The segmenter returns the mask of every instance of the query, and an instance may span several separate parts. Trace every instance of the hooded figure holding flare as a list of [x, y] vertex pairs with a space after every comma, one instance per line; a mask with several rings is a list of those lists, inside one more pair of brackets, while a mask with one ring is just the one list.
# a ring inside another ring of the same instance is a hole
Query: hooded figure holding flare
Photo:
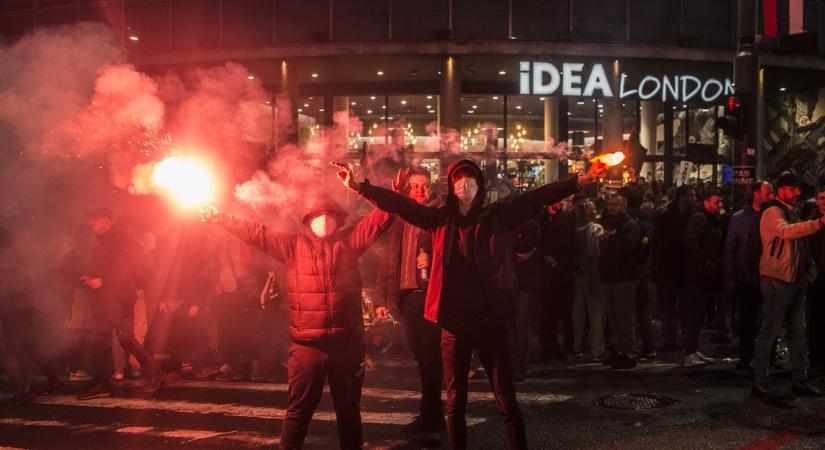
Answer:
[[338, 177], [345, 185], [385, 211], [396, 214], [412, 225], [432, 233], [432, 265], [425, 303], [424, 318], [441, 326], [441, 351], [447, 390], [446, 418], [450, 449], [467, 449], [465, 413], [468, 393], [468, 375], [472, 352], [476, 351], [484, 366], [506, 427], [509, 449], [527, 448], [524, 419], [517, 403], [510, 361], [506, 323], [515, 313], [514, 298], [517, 288], [508, 231], [539, 214], [542, 208], [575, 193], [581, 185], [595, 180], [607, 168], [604, 162], [594, 161], [589, 173], [549, 184], [509, 200], [501, 201], [485, 206], [485, 181], [481, 170], [475, 162], [463, 158], [448, 168], [448, 197], [444, 206], [436, 207], [422, 205], [403, 195], [371, 184], [367, 181], [357, 183], [348, 164], [333, 163], [339, 168]]
[[311, 418], [320, 400], [327, 377], [336, 415], [341, 449], [360, 449], [363, 443], [360, 409], [360, 400], [364, 374], [365, 347], [363, 342], [362, 285], [357, 260], [380, 236], [389, 224], [389, 214], [377, 209], [350, 227], [345, 227], [348, 215], [332, 198], [321, 195], [308, 201], [301, 219], [304, 228], [303, 232], [279, 232], [261, 224], [230, 216], [210, 206], [200, 209], [201, 220], [218, 225], [248, 244], [258, 248], [287, 266], [290, 330], [293, 341], [289, 351], [288, 368], [289, 393], [287, 411], [284, 419], [280, 445], [282, 449], [302, 448]]

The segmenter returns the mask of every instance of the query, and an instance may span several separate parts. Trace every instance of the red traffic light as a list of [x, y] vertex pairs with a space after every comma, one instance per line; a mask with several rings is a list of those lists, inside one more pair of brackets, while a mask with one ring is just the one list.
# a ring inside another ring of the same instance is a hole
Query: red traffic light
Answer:
[[727, 100], [727, 109], [729, 112], [733, 112], [737, 110], [741, 107], [741, 101], [739, 97], [735, 96], [730, 96]]

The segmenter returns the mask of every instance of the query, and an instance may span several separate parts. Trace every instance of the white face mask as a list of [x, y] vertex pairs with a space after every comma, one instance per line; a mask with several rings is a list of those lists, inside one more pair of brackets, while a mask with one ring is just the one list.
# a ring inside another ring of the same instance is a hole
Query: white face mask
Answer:
[[466, 204], [471, 203], [474, 199], [478, 191], [478, 187], [476, 179], [469, 177], [461, 178], [453, 184], [454, 192], [459, 201]]
[[324, 238], [334, 233], [337, 228], [337, 221], [333, 216], [325, 215], [320, 215], [311, 220], [310, 227], [314, 234], [320, 238]]

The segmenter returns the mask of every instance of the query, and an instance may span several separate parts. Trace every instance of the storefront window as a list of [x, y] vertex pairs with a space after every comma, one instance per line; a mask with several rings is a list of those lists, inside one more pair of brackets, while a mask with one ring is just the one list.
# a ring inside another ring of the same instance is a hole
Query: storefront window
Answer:
[[350, 117], [358, 119], [348, 130], [348, 151], [368, 151], [373, 145], [386, 145], [387, 139], [385, 121], [386, 112], [385, 97], [377, 95], [368, 95], [366, 96], [356, 96], [344, 97], [336, 103], [346, 101]]
[[507, 150], [511, 152], [546, 152], [544, 137], [544, 98], [532, 96], [507, 96], [507, 125], [506, 129], [507, 139]]
[[576, 159], [585, 152], [589, 152], [593, 150], [596, 137], [596, 123], [594, 119], [594, 100], [590, 99], [571, 98], [563, 99], [559, 101], [568, 101], [568, 136], [569, 134], [568, 147], [571, 152], [571, 159]]
[[388, 113], [392, 118], [387, 120], [389, 124], [388, 132], [392, 143], [403, 148], [408, 151], [421, 152], [435, 152], [439, 150], [439, 140], [437, 126], [437, 109], [438, 95], [404, 95], [402, 96], [389, 96]]
[[687, 119], [687, 106], [683, 104], [672, 105], [673, 135], [673, 148], [674, 156], [685, 156], [685, 146], [687, 142], [687, 130], [688, 126]]
[[323, 97], [303, 97], [299, 99], [297, 111], [298, 117], [298, 136], [299, 146], [309, 152], [317, 152], [321, 150], [316, 146], [321, 145], [324, 131], [324, 101]]
[[504, 96], [467, 96], [461, 98], [461, 150], [468, 152], [485, 152], [494, 153], [503, 150], [504, 114]]

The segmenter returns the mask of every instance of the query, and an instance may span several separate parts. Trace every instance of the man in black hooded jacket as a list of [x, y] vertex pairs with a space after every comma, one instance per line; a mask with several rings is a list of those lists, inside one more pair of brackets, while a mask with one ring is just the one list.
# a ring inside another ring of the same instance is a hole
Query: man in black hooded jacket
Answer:
[[360, 183], [355, 180], [348, 164], [338, 164], [338, 177], [345, 185], [363, 196], [385, 211], [397, 214], [411, 224], [433, 233], [433, 260], [424, 312], [425, 318], [442, 326], [441, 348], [448, 395], [446, 413], [450, 449], [467, 449], [465, 413], [468, 391], [468, 375], [472, 353], [476, 351], [484, 366], [506, 427], [509, 449], [527, 448], [524, 420], [517, 403], [510, 360], [506, 322], [515, 312], [513, 300], [517, 290], [509, 231], [521, 223], [536, 216], [543, 206], [555, 203], [576, 192], [579, 186], [596, 178], [604, 169], [604, 165], [596, 163], [588, 174], [549, 184], [512, 199], [483, 206], [485, 198], [483, 173], [475, 162], [464, 159], [455, 162], [448, 169], [448, 195], [445, 206], [435, 208], [421, 205], [403, 195], [372, 185], [367, 181]]

